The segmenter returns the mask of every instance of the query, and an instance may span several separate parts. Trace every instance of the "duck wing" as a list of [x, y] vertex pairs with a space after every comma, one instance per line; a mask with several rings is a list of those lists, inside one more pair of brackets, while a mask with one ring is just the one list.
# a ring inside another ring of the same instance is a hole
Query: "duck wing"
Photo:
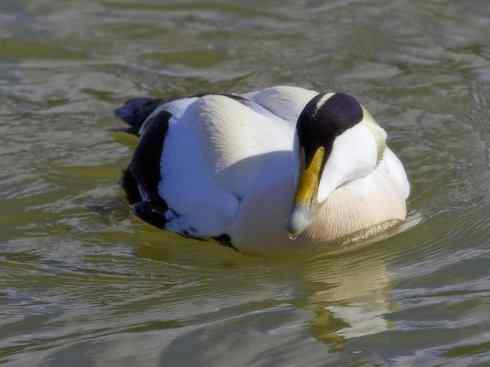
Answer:
[[294, 141], [294, 127], [280, 118], [268, 114], [257, 112], [250, 103], [219, 95], [209, 95], [198, 99], [187, 108], [179, 119], [171, 119], [161, 163], [161, 171], [162, 179], [159, 186], [159, 194], [179, 216], [168, 223], [167, 228], [179, 233], [186, 231], [197, 237], [212, 237], [228, 233], [239, 212], [241, 202], [254, 191], [268, 185], [277, 173], [277, 168], [284, 167], [277, 160], [277, 152], [292, 152]]
[[243, 96], [269, 111], [275, 116], [279, 117], [284, 120], [296, 124], [299, 116], [308, 102], [319, 93], [312, 90], [291, 86], [275, 86], [244, 94]]
[[[221, 237], [228, 233], [239, 213], [242, 200], [282, 173], [277, 170], [290, 166], [294, 143], [294, 124], [276, 115], [270, 103], [261, 104], [268, 99], [262, 95], [251, 94], [250, 96], [224, 95], [211, 95], [185, 98], [168, 102], [160, 101], [141, 123], [141, 114], [123, 110], [126, 116], [138, 116], [130, 126], [142, 136], [123, 178], [122, 184], [131, 202], [135, 204], [135, 214], [151, 224], [188, 236], [200, 238]], [[126, 109], [139, 105], [129, 103], [122, 107]], [[118, 116], [123, 115], [119, 109]]]

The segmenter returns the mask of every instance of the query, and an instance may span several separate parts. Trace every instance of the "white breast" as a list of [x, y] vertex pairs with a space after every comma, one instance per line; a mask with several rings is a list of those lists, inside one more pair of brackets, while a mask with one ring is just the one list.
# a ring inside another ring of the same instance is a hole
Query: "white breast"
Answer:
[[398, 159], [387, 146], [383, 158], [375, 170], [369, 175], [357, 180], [352, 181], [334, 191], [322, 205], [312, 224], [305, 233], [306, 238], [317, 241], [332, 241], [362, 231], [379, 226], [387, 225], [402, 221], [406, 218], [407, 211], [405, 202], [409, 185], [403, 167], [394, 173], [393, 168], [400, 164]]
[[[300, 237], [293, 241], [287, 237], [286, 226], [290, 212], [295, 189], [294, 185], [295, 181], [293, 176], [284, 176], [266, 188], [253, 192], [241, 205], [241, 209], [232, 229], [236, 245], [242, 249], [252, 252], [262, 252], [282, 248], [297, 248], [335, 241], [363, 231], [371, 235], [401, 221], [406, 218], [406, 206], [405, 201], [408, 188], [408, 181], [402, 166], [396, 168], [400, 162], [390, 149], [386, 148], [385, 154], [378, 166], [372, 173], [362, 178], [352, 181], [333, 191], [319, 209], [312, 224]], [[291, 156], [291, 162], [295, 162]]]

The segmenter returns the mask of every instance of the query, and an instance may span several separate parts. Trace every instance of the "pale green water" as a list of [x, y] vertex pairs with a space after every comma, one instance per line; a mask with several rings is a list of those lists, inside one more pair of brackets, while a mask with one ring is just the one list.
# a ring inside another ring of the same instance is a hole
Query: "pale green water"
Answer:
[[[490, 7], [487, 1], [380, 1], [279, 1], [267, 0], [244, 2], [128, 0], [0, 0], [0, 365], [10, 366], [490, 366], [490, 202], [487, 142], [490, 138]], [[271, 260], [248, 258], [211, 244], [189, 243], [145, 225], [132, 215], [116, 182], [132, 151], [133, 143], [107, 131], [117, 123], [111, 110], [130, 96], [144, 95], [168, 96], [209, 91], [242, 91], [284, 83], [324, 90], [339, 89], [358, 96], [390, 134], [390, 144], [405, 163], [414, 189], [409, 203], [411, 227], [396, 236], [349, 254], [334, 256], [320, 254], [293, 259]]]

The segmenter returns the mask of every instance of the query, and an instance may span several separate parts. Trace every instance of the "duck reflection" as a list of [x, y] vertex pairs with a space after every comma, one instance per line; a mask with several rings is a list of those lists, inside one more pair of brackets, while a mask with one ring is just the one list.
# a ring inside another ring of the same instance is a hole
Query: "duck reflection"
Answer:
[[333, 256], [327, 254], [315, 256], [307, 261], [304, 274], [306, 284], [311, 287], [311, 295], [307, 297], [307, 307], [313, 310], [314, 316], [311, 322], [311, 329], [313, 334], [317, 339], [331, 344], [334, 349], [341, 348], [347, 339], [383, 332], [389, 328], [389, 322], [383, 317], [393, 306], [390, 300], [390, 274], [386, 268], [381, 244], [375, 244], [378, 250], [374, 250], [372, 245], [353, 253], [343, 254]]
[[365, 242], [356, 242], [340, 244], [337, 248], [326, 250], [305, 260], [305, 267], [303, 273], [304, 282], [310, 292], [306, 299], [306, 307], [314, 311], [314, 318], [310, 321], [312, 333], [318, 340], [328, 343], [335, 349], [342, 348], [346, 340], [384, 332], [392, 327], [390, 323], [385, 316], [393, 311], [397, 306], [391, 299], [393, 274], [386, 267], [390, 259], [398, 258], [414, 244], [406, 234], [422, 222], [423, 216], [417, 211], [411, 211], [406, 222], [380, 236], [376, 236]]

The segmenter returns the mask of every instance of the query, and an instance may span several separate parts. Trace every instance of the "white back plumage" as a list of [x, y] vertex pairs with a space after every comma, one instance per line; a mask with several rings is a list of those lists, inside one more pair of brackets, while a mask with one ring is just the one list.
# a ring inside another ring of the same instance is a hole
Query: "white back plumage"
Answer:
[[173, 114], [165, 140], [161, 168], [162, 180], [159, 187], [159, 193], [177, 214], [166, 226], [170, 229], [181, 233], [186, 232], [193, 235], [208, 237], [231, 232], [231, 226], [238, 216], [240, 203], [253, 193], [271, 185], [274, 181], [292, 181], [297, 170], [297, 154], [294, 154], [295, 123], [304, 106], [316, 92], [293, 87], [276, 87], [245, 95], [248, 100], [245, 105], [226, 96], [212, 95], [194, 99], [180, 100], [162, 106]]

